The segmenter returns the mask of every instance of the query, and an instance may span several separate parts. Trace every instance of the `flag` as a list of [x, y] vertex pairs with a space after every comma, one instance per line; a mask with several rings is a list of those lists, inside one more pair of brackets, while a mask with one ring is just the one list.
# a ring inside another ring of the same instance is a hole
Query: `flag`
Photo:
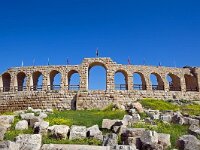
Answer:
[[22, 62], [21, 66], [23, 67], [24, 66], [23, 59]]
[[69, 65], [69, 59], [67, 57], [67, 65]]
[[48, 66], [49, 64], [49, 57], [48, 59]]
[[129, 56], [128, 59], [128, 64], [131, 65], [131, 62]]
[[98, 47], [96, 50], [96, 57], [98, 57], [99, 56]]

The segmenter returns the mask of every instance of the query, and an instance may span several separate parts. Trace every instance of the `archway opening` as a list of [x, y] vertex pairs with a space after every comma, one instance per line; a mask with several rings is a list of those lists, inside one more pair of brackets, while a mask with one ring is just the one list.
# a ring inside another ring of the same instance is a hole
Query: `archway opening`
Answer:
[[17, 87], [18, 91], [22, 91], [26, 90], [26, 86], [27, 78], [25, 73], [23, 72], [19, 72], [17, 75]]
[[171, 73], [170, 72], [167, 76], [167, 80], [169, 84], [169, 91], [181, 91], [181, 87], [180, 78], [178, 76]]
[[185, 79], [186, 87], [186, 91], [199, 91], [198, 82], [197, 77], [193, 76], [195, 75], [190, 75], [186, 74], [184, 75]]
[[43, 82], [43, 76], [41, 72], [37, 71], [33, 73], [33, 85], [32, 89], [37, 91], [38, 90], [42, 90]]
[[80, 76], [78, 72], [79, 71], [73, 70], [72, 70], [68, 72], [68, 90], [75, 90], [76, 91], [80, 89]]
[[150, 77], [152, 88], [152, 90], [164, 90], [164, 83], [160, 75], [156, 73], [151, 73]]
[[136, 90], [146, 90], [146, 82], [143, 74], [139, 72], [135, 72], [133, 75], [133, 89]]
[[126, 72], [122, 70], [120, 70], [116, 72], [115, 73], [114, 79], [115, 83], [115, 90], [128, 90], [128, 76]]
[[103, 65], [105, 64], [99, 63], [94, 63], [90, 64], [90, 65], [88, 69], [88, 89], [91, 90], [106, 90], [107, 88], [106, 79], [107, 81], [107, 70], [105, 66]]
[[4, 73], [2, 76], [3, 86], [3, 92], [7, 92], [10, 91], [11, 77], [12, 76], [8, 73]]
[[52, 70], [49, 75], [50, 77], [50, 90], [60, 90], [61, 84], [61, 73], [60, 72], [56, 70]]

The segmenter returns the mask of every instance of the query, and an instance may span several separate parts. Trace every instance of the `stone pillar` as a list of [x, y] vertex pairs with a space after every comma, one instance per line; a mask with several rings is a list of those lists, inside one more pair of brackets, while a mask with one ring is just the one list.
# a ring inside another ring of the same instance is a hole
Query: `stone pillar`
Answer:
[[66, 75], [65, 70], [63, 70], [60, 72], [61, 76], [60, 87], [61, 89], [59, 90], [63, 91], [67, 90], [66, 87]]
[[27, 76], [26, 79], [26, 87], [27, 91], [31, 91], [31, 87], [33, 86], [32, 74], [27, 73], [26, 76]]
[[42, 86], [42, 90], [48, 90], [48, 85], [49, 79], [47, 78], [51, 78], [50, 77], [49, 73], [45, 72], [44, 74], [43, 72], [43, 79]]
[[181, 90], [182, 92], [186, 92], [186, 84], [184, 74], [182, 74], [180, 80], [181, 84], [180, 82], [181, 86]]
[[10, 91], [15, 91], [15, 86], [14, 88], [15, 84], [15, 79], [16, 75], [13, 71], [11, 74], [10, 72], [11, 77], [10, 86]]
[[197, 76], [198, 88], [198, 92], [200, 92], [200, 69], [198, 68], [196, 72], [197, 72]]
[[80, 71], [80, 90], [84, 91], [87, 90], [88, 90], [88, 67], [84, 66], [86, 67], [83, 66]]
[[168, 93], [169, 89], [169, 84], [165, 74], [161, 74], [161, 79], [163, 80], [164, 86], [164, 91], [167, 91]]
[[110, 91], [108, 90], [114, 90], [115, 87], [114, 82], [114, 76], [112, 71], [108, 69], [106, 75], [106, 90]]
[[150, 75], [144, 75], [144, 76], [146, 83], [146, 90], [148, 91], [152, 91], [152, 84], [150, 80]]
[[133, 90], [133, 74], [129, 73], [128, 74], [128, 78], [127, 79], [128, 81], [127, 82], [128, 86], [128, 90]]

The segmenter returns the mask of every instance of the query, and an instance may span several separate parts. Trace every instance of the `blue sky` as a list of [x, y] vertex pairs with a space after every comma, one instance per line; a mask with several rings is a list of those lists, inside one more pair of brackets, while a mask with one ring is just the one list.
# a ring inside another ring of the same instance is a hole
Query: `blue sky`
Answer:
[[35, 65], [46, 65], [48, 57], [50, 58], [50, 64], [65, 64], [68, 57], [70, 64], [80, 64], [84, 57], [95, 57], [96, 48], [99, 49], [100, 56], [105, 57], [110, 57], [118, 63], [126, 64], [129, 56], [133, 64], [142, 64], [145, 58], [146, 65], [158, 65], [160, 61], [164, 66], [175, 66], [182, 67], [186, 65], [195, 66], [199, 66], [200, 46], [200, 1], [196, 0], [142, 0], [62, 0], [64, 1], [56, 0], [25, 0], [7, 0], [0, 3], [0, 49], [1, 53], [0, 64], [0, 71], [2, 72], [13, 66], [20, 66], [23, 59], [24, 66], [30, 66], [35, 58]]

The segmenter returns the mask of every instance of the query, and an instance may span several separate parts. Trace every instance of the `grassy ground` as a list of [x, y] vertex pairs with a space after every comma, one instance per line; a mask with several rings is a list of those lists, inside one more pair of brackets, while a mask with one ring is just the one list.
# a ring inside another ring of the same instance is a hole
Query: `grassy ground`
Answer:
[[[51, 127], [51, 125], [58, 125], [60, 125], [59, 124], [71, 126], [72, 125], [80, 125], [89, 127], [93, 125], [98, 124], [100, 128], [101, 126], [103, 118], [104, 119], [122, 119], [125, 114], [125, 112], [120, 110], [111, 111], [111, 107], [110, 106], [103, 110], [80, 110], [72, 111], [74, 110], [64, 111], [57, 111], [55, 110], [53, 114], [48, 114], [48, 118], [44, 119], [49, 122]], [[54, 139], [48, 136], [43, 136], [43, 144], [55, 143], [56, 144], [81, 144], [96, 145], [100, 145], [101, 143], [100, 141], [95, 139], [89, 138], [74, 140], [68, 140], [70, 139], [62, 140]], [[15, 130], [15, 126], [16, 124], [20, 119], [19, 117], [15, 117], [15, 121], [12, 125], [10, 130], [6, 132], [5, 136], [5, 140], [9, 140], [13, 141], [16, 136], [20, 134], [29, 134], [33, 133], [33, 129], [29, 128], [28, 130], [18, 131], [20, 130]], [[105, 133], [108, 131], [103, 130], [103, 133]]]
[[142, 107], [149, 108], [162, 111], [167, 110], [169, 110], [178, 111], [178, 110], [184, 113], [187, 113], [191, 115], [199, 115], [200, 113], [200, 105], [198, 104], [185, 104], [181, 106], [172, 104], [172, 103], [162, 100], [148, 99], [142, 99], [144, 100], [140, 100], [140, 103], [144, 106]]

